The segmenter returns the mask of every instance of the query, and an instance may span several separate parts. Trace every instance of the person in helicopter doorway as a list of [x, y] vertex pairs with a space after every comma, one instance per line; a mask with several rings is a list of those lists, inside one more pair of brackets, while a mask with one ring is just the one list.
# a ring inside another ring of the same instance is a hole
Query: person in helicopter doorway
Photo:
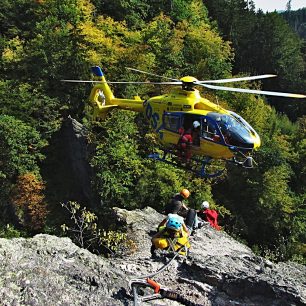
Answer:
[[201, 125], [199, 121], [194, 121], [192, 126], [193, 127], [186, 130], [182, 128], [179, 129], [180, 137], [177, 145], [178, 151], [178, 156], [182, 163], [186, 163], [186, 165], [190, 165], [190, 161], [192, 156], [191, 147], [192, 145], [199, 146], [200, 144], [200, 131]]
[[208, 201], [204, 201], [201, 205], [201, 210], [197, 211], [199, 216], [203, 221], [208, 223], [217, 230], [221, 230], [221, 228], [218, 224], [217, 220], [218, 216], [218, 212], [215, 210], [209, 209], [210, 206]]
[[196, 146], [200, 146], [200, 137], [201, 129], [201, 125], [199, 121], [195, 121], [193, 122], [192, 135], [192, 145]]
[[[190, 191], [187, 189], [182, 189], [179, 193], [175, 194], [166, 205], [165, 208], [164, 212], [166, 215], [173, 214], [177, 214], [185, 218], [185, 223], [191, 234], [194, 229], [200, 228], [199, 227], [199, 223], [197, 215], [197, 212], [193, 209], [188, 208], [188, 207], [184, 202], [184, 200], [188, 198], [190, 195]], [[163, 226], [165, 220], [161, 222], [159, 226]]]
[[177, 155], [181, 163], [185, 163], [186, 165], [190, 163], [190, 160], [192, 155], [191, 151], [192, 141], [192, 130], [190, 129], [185, 130], [182, 128], [180, 128], [179, 131], [180, 137], [177, 146]]

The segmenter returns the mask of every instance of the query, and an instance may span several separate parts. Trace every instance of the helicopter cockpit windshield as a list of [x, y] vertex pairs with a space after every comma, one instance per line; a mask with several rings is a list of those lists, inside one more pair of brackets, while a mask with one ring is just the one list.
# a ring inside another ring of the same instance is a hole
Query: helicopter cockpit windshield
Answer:
[[253, 129], [249, 126], [245, 124], [242, 120], [238, 120], [235, 116], [224, 114], [217, 113], [211, 112], [206, 115], [215, 121], [221, 133], [224, 138], [224, 140], [228, 145], [232, 145], [240, 147], [252, 149], [254, 146], [254, 138], [252, 137]]

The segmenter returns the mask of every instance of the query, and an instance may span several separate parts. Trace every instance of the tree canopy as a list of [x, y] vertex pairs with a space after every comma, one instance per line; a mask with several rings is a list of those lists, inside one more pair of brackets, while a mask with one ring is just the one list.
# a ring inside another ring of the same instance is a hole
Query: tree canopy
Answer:
[[[222, 105], [241, 114], [259, 133], [263, 143], [255, 158], [258, 165], [250, 171], [230, 167], [222, 181], [202, 180], [183, 170], [148, 160], [147, 155], [158, 147], [157, 141], [142, 115], [116, 109], [103, 121], [96, 123], [87, 120], [85, 105], [90, 89], [89, 84], [69, 84], [60, 82], [61, 79], [89, 79], [91, 65], [102, 65], [109, 80], [142, 80], [146, 78], [127, 71], [124, 67], [133, 67], [160, 75], [175, 78], [190, 74], [200, 79], [223, 78], [238, 74], [243, 75], [273, 73], [280, 75], [277, 79], [253, 85], [269, 90], [303, 92], [306, 87], [305, 43], [303, 39], [304, 10], [285, 14], [256, 12], [252, 1], [236, 0], [173, 0], [169, 1], [125, 0], [104, 1], [90, 0], [66, 0], [2, 1], [0, 17], [1, 34], [0, 43], [0, 185], [0, 204], [3, 209], [0, 225], [12, 224], [23, 233], [31, 234], [38, 231], [58, 233], [62, 222], [70, 218], [63, 212], [61, 202], [82, 201], [75, 186], [65, 151], [60, 150], [59, 142], [64, 143], [61, 125], [69, 115], [84, 123], [88, 130], [88, 161], [91, 171], [90, 182], [94, 212], [102, 224], [107, 218], [107, 209], [116, 206], [132, 209], [149, 205], [161, 211], [171, 195], [183, 187], [192, 190], [188, 205], [197, 209], [203, 200], [207, 200], [220, 211], [221, 223], [226, 230], [239, 237], [260, 253], [276, 260], [293, 259], [302, 262], [305, 258], [305, 181], [306, 165], [305, 102], [281, 98], [267, 99], [252, 95], [224, 92], [204, 92], [212, 99], [219, 99]], [[138, 94], [145, 98], [161, 93], [159, 88], [146, 86], [118, 85], [114, 89], [118, 97], [131, 97]], [[292, 27], [292, 20], [298, 20], [300, 25], [296, 33]], [[79, 203], [85, 208], [86, 203]]]

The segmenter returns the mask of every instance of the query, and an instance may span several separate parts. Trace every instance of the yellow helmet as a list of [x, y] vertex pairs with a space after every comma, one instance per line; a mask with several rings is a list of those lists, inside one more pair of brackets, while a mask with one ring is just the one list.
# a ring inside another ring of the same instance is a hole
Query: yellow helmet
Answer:
[[182, 189], [180, 193], [186, 200], [190, 195], [190, 193], [188, 189]]

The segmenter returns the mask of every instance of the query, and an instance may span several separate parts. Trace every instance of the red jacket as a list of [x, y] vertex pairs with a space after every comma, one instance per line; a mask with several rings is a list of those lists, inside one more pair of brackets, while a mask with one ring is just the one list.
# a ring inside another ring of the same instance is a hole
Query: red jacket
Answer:
[[192, 134], [190, 129], [183, 131], [185, 130], [181, 128], [180, 127], [179, 132], [181, 136], [178, 142], [178, 146], [179, 145], [184, 149], [188, 147], [186, 146], [191, 146], [192, 144]]
[[218, 214], [216, 210], [213, 210], [207, 209], [199, 212], [200, 217], [202, 217], [202, 219], [210, 223], [210, 225], [216, 229], [216, 230], [220, 230], [221, 228], [218, 224], [217, 222]]

